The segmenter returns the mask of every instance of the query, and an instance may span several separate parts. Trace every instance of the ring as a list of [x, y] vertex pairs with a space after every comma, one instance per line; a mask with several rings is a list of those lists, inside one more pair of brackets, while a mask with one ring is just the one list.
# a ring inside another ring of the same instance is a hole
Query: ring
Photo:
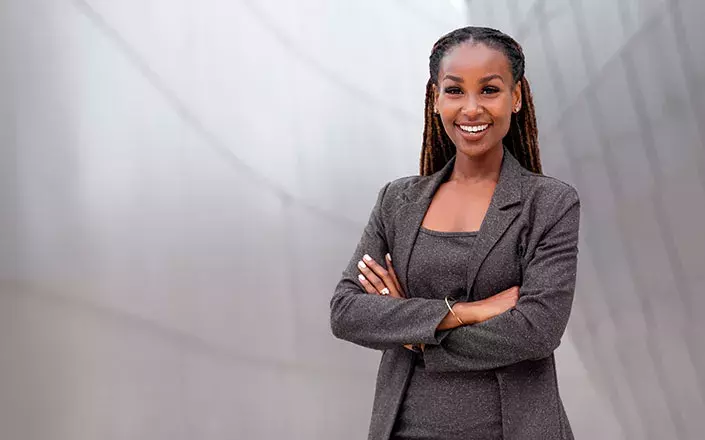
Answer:
[[390, 293], [389, 289], [385, 287], [386, 288], [383, 288], [380, 292], [381, 295], [386, 296], [390, 294]]

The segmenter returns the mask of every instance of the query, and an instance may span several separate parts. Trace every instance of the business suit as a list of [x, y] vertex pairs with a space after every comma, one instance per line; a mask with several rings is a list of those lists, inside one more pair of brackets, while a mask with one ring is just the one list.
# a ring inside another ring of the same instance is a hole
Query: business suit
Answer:
[[[467, 264], [467, 296], [460, 300], [471, 301], [483, 299], [515, 285], [520, 285], [520, 297], [515, 308], [484, 322], [444, 331], [435, 330], [448, 311], [444, 300], [417, 298], [407, 288], [408, 263], [421, 224], [435, 192], [449, 177], [454, 165], [453, 159], [440, 171], [430, 176], [415, 176], [394, 180], [382, 188], [361, 239], [331, 299], [331, 328], [336, 337], [370, 348], [382, 350], [368, 440], [387, 440], [390, 436], [412, 367], [412, 352], [402, 346], [409, 343], [425, 343], [423, 356], [427, 370], [440, 372], [494, 370], [500, 387], [503, 435], [505, 440], [565, 440], [573, 437], [558, 391], [553, 352], [559, 344], [570, 314], [575, 285], [580, 204], [576, 190], [557, 179], [528, 172], [505, 148], [498, 182]], [[402, 299], [366, 294], [357, 280], [357, 263], [366, 252], [380, 263], [387, 252], [391, 253], [399, 281], [408, 298]], [[457, 416], [449, 406], [448, 417]]]

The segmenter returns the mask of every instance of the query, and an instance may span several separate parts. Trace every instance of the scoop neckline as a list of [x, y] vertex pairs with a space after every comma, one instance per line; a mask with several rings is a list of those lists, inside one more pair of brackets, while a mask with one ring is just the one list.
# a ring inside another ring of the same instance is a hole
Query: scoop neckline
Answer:
[[429, 229], [423, 226], [420, 226], [420, 230], [427, 234], [441, 236], [476, 236], [479, 231], [438, 231]]

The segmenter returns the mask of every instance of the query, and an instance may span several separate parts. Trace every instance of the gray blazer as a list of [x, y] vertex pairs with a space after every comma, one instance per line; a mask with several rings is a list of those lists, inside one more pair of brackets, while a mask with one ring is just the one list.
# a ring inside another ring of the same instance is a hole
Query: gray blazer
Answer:
[[[483, 299], [515, 285], [520, 285], [520, 297], [515, 308], [484, 322], [444, 331], [435, 330], [448, 311], [444, 300], [417, 298], [407, 287], [408, 262], [423, 218], [438, 187], [447, 180], [453, 168], [454, 159], [434, 175], [406, 177], [390, 182], [382, 188], [361, 239], [331, 299], [331, 326], [334, 336], [362, 346], [383, 351], [377, 378], [369, 440], [388, 440], [412, 370], [412, 352], [402, 347], [405, 343], [425, 343], [424, 359], [427, 371], [441, 372], [491, 370], [496, 373], [500, 389], [504, 440], [565, 440], [574, 438], [559, 395], [553, 351], [558, 347], [570, 314], [575, 287], [580, 204], [576, 189], [556, 179], [529, 172], [505, 149], [498, 183], [467, 264], [467, 296], [460, 300], [471, 301]], [[391, 255], [400, 282], [408, 298], [402, 299], [366, 294], [357, 279], [357, 263], [366, 252], [380, 263], [388, 251]], [[449, 417], [459, 417], [450, 406], [447, 411]]]

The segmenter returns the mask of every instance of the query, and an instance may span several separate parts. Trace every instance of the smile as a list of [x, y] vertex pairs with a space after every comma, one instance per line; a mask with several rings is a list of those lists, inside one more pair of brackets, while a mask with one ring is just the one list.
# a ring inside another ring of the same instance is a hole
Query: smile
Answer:
[[485, 124], [483, 125], [458, 125], [459, 128], [464, 131], [470, 133], [479, 133], [485, 131], [489, 126], [489, 124]]

